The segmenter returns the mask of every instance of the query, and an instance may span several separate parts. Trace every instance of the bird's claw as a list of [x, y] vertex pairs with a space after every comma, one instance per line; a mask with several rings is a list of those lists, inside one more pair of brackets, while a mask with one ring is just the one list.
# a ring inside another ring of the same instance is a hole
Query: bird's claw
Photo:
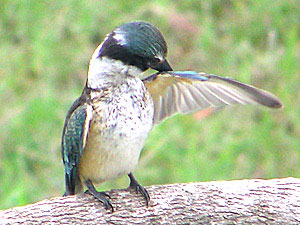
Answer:
[[[114, 209], [110, 201], [111, 198], [110, 195], [104, 192], [92, 192], [88, 190], [84, 193], [89, 193], [91, 194], [100, 201], [104, 204], [106, 210], [110, 209], [112, 213], [113, 211], [114, 213]], [[106, 198], [110, 198], [108, 199]]]
[[106, 210], [109, 209], [112, 211], [110, 212], [114, 212], [114, 209], [109, 199], [111, 199], [110, 195], [104, 192], [98, 192], [95, 188], [90, 180], [88, 180], [87, 179], [86, 184], [88, 188], [88, 190], [84, 193], [89, 193], [91, 194], [100, 201], [104, 204]]
[[135, 189], [136, 193], [141, 193], [145, 199], [147, 207], [149, 205], [150, 197], [149, 193], [148, 192], [143, 186], [139, 184], [133, 176], [132, 174], [129, 174], [130, 182], [129, 188]]

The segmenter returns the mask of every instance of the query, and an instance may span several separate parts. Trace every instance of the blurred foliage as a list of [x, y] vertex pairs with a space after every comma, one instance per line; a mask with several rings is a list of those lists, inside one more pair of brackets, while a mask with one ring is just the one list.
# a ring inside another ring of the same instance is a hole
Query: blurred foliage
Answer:
[[[177, 0], [141, 1], [69, 1], [14, 1], [2, 0], [0, 6], [0, 80], [0, 126], [0, 209], [26, 204], [54, 196], [60, 196], [64, 191], [64, 171], [60, 154], [60, 140], [63, 123], [68, 110], [72, 103], [80, 94], [85, 82], [89, 58], [95, 48], [113, 28], [125, 22], [137, 20], [145, 20], [156, 25], [164, 34], [169, 46], [169, 60], [176, 70], [185, 70], [189, 69], [231, 77], [270, 91], [280, 97], [285, 106], [282, 110], [275, 111], [251, 106], [239, 107], [228, 107], [221, 110], [207, 110], [188, 116], [178, 115], [169, 119], [153, 130], [146, 143], [136, 175], [141, 184], [145, 185], [182, 182], [255, 178], [267, 178], [293, 176], [300, 177], [300, 121], [299, 117], [300, 107], [299, 97], [300, 89], [300, 49], [299, 36], [300, 6], [298, 0], [214, 1], [181, 1]], [[98, 188], [105, 189], [128, 186], [128, 178], [124, 177], [106, 183]]]

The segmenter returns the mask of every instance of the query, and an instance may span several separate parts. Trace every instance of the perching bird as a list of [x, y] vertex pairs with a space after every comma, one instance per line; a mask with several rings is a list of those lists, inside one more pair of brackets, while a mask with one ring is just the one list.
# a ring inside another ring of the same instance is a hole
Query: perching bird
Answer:
[[[65, 195], [73, 195], [86, 189], [95, 197], [103, 203], [107, 209], [114, 210], [107, 193], [96, 191], [94, 185], [124, 174], [128, 175], [130, 179], [130, 187], [141, 193], [148, 204], [150, 198], [146, 189], [137, 182], [132, 173], [135, 169], [146, 138], [154, 125], [177, 113], [187, 113], [210, 107], [217, 107], [235, 104], [258, 104], [273, 108], [278, 108], [282, 107], [280, 100], [272, 94], [265, 91], [232, 79], [209, 74], [186, 71], [173, 72], [171, 67], [166, 59], [167, 53], [167, 47], [164, 37], [157, 28], [146, 22], [131, 22], [120, 26], [107, 35], [103, 43], [98, 46], [91, 57], [86, 84], [80, 97], [74, 102], [67, 115], [63, 129], [62, 142], [62, 155], [65, 168], [65, 180], [66, 190]], [[158, 72], [145, 78], [143, 72], [150, 68], [157, 70]]]

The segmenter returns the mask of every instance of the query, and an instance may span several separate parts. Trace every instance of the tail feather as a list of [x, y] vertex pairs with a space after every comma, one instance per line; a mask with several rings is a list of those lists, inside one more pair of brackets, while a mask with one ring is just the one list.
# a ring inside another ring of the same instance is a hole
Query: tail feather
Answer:
[[80, 179], [78, 175], [77, 168], [73, 168], [70, 172], [71, 173], [65, 173], [65, 180], [66, 191], [63, 196], [74, 195], [79, 192], [82, 188], [81, 189], [81, 184]]

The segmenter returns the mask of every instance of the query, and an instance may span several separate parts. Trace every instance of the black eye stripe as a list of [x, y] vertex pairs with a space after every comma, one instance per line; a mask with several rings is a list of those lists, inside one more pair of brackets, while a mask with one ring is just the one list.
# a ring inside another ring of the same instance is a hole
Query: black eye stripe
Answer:
[[155, 57], [148, 60], [152, 63], [158, 64], [161, 63], [161, 60], [157, 57]]
[[[167, 46], [165, 41], [162, 35], [157, 28], [150, 24], [145, 22], [135, 22], [122, 25], [110, 33], [107, 38], [103, 44], [101, 49], [99, 53], [99, 57], [103, 57], [105, 56], [113, 59], [122, 61], [124, 64], [131, 65], [135, 66], [139, 68], [143, 71], [147, 70], [151, 66], [159, 66], [167, 52]], [[157, 57], [157, 55], [161, 55], [161, 57]]]

